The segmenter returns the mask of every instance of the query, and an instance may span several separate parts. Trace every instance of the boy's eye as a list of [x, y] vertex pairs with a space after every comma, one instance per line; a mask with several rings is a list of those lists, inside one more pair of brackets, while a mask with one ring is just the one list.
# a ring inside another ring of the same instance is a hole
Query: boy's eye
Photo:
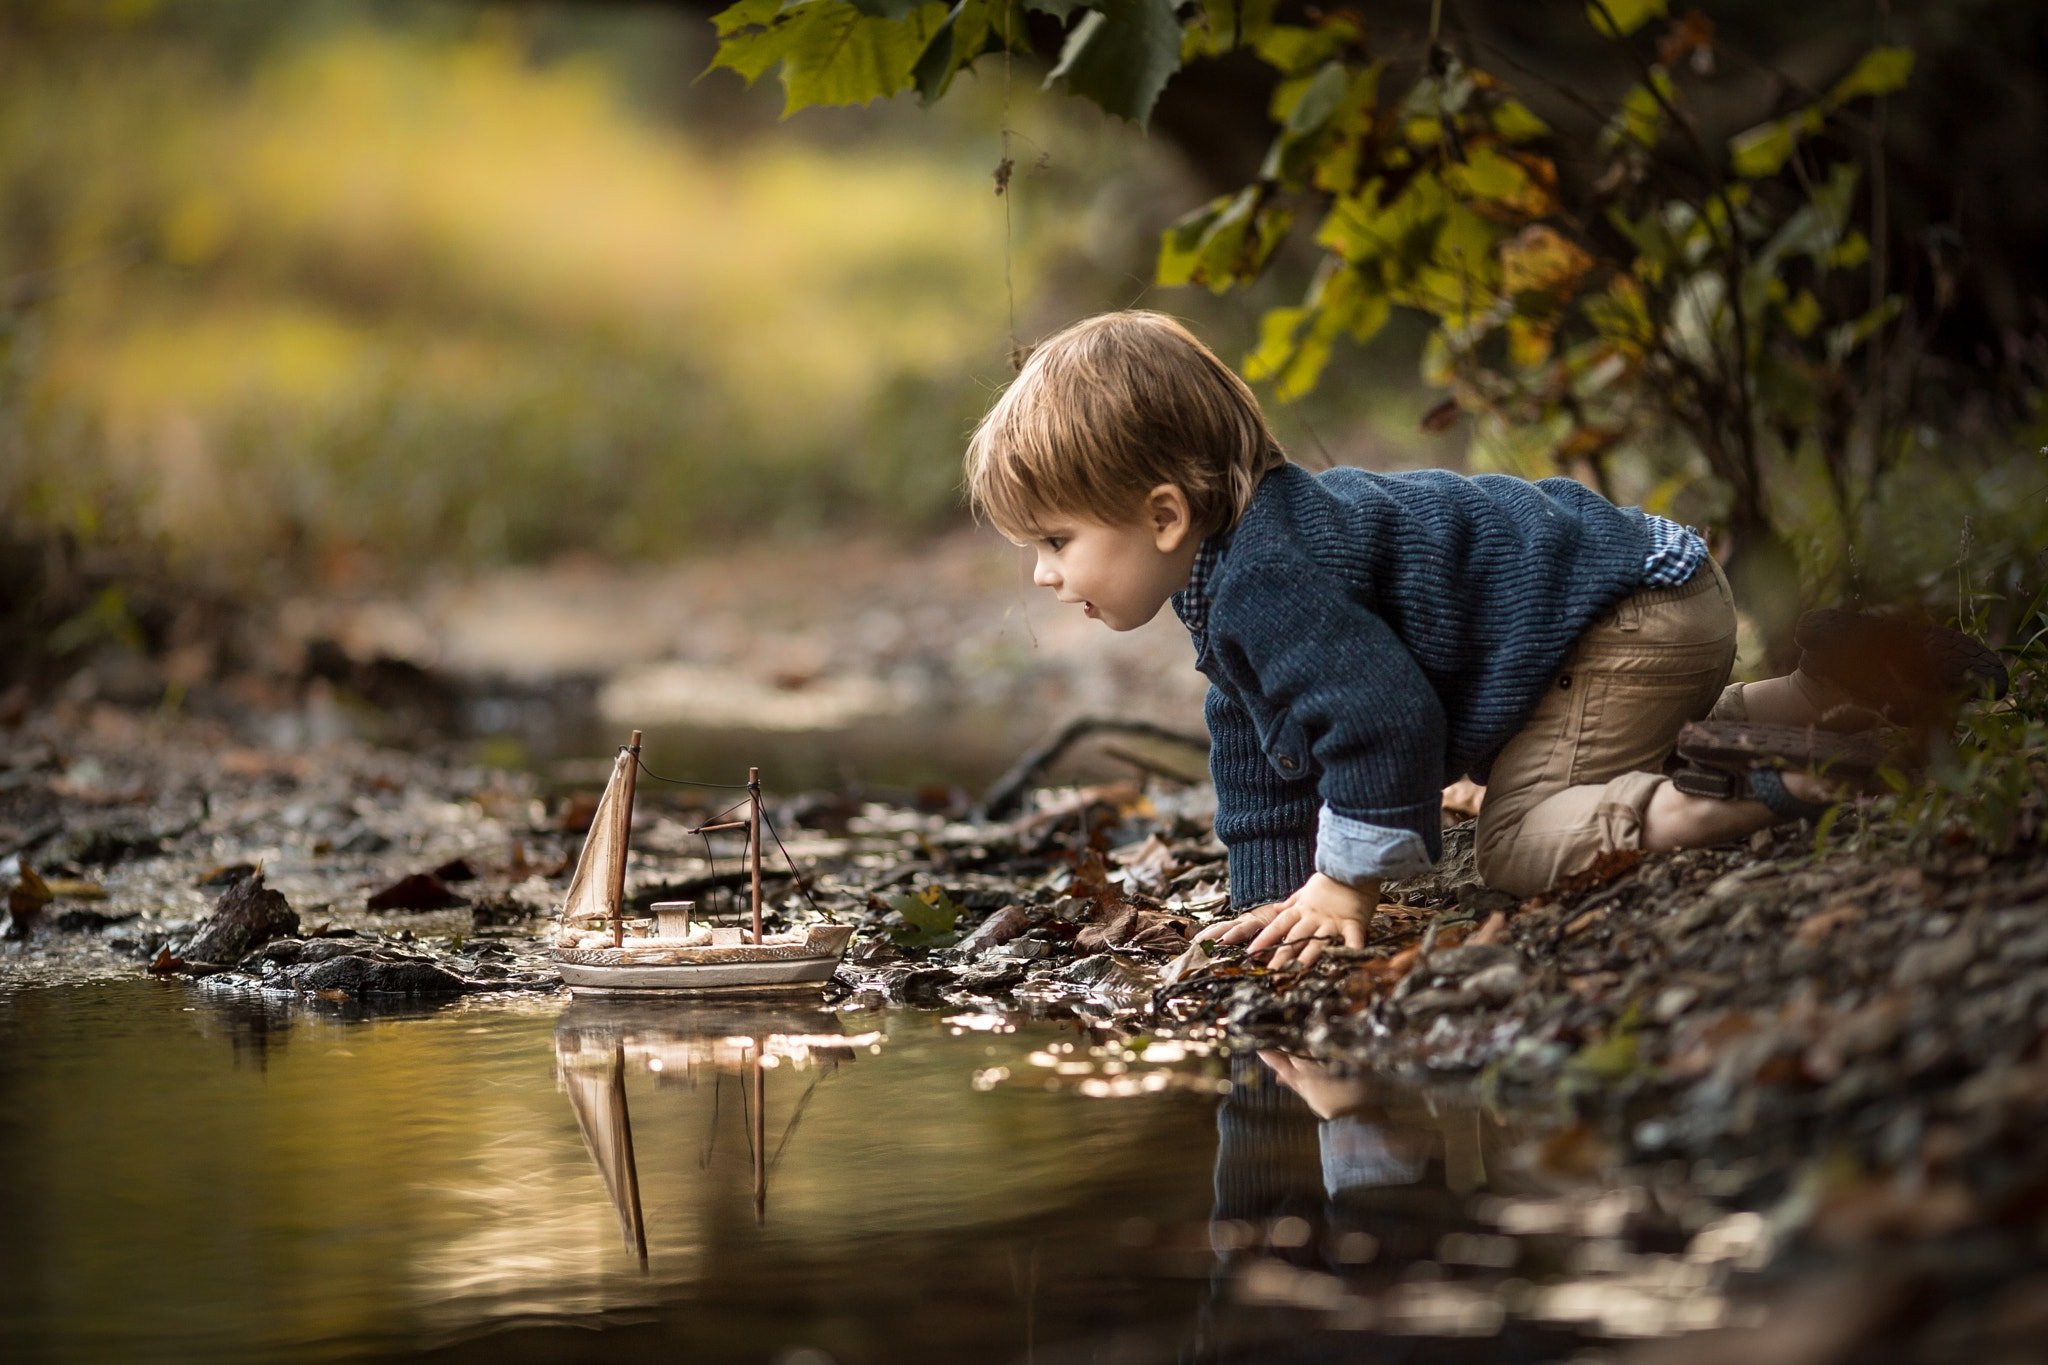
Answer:
[[1067, 541], [1067, 537], [1053, 536], [1045, 539], [1046, 546], [1055, 553], [1063, 549]]

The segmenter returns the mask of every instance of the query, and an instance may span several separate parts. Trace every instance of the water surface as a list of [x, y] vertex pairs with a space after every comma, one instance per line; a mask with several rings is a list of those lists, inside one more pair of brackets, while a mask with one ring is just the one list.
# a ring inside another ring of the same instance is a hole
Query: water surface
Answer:
[[[498, 999], [397, 1014], [134, 980], [0, 993], [0, 1337], [13, 1361], [325, 1359], [428, 1355], [497, 1361], [668, 1357], [744, 1361], [1352, 1359], [1370, 1338], [1436, 1359], [1565, 1359], [1584, 1340], [1718, 1321], [1718, 1269], [1681, 1258], [1642, 1259], [1619, 1243], [1601, 1264], [1576, 1213], [1529, 1223], [1529, 1209], [1569, 1209], [1517, 1165], [1528, 1134], [1473, 1108], [1379, 1083], [1295, 1082], [1349, 1117], [1325, 1125], [1258, 1060], [1098, 1040], [1070, 1025], [976, 1016]], [[1534, 1235], [1503, 1233], [1507, 1209]]]

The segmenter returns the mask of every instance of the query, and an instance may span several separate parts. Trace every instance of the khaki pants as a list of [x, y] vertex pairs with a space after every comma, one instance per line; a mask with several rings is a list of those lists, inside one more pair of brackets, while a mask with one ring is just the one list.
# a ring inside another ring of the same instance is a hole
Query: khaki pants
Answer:
[[1736, 625], [1732, 596], [1719, 566], [1708, 560], [1689, 582], [1676, 588], [1638, 590], [1583, 633], [1540, 703], [1493, 763], [1475, 834], [1476, 869], [1487, 885], [1519, 895], [1532, 895], [1593, 864], [1603, 852], [1639, 847], [1643, 817], [1683, 723], [1707, 717], [1727, 686], [1735, 655]]

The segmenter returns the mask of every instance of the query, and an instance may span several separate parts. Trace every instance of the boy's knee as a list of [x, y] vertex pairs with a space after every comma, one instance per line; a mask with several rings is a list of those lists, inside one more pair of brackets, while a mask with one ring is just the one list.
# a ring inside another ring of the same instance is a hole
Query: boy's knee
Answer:
[[1477, 868], [1482, 883], [1488, 888], [1525, 898], [1547, 890], [1550, 883], [1544, 869], [1531, 860], [1519, 860], [1506, 852], [1497, 852], [1489, 857], [1481, 857], [1476, 860]]
[[1548, 878], [1540, 860], [1529, 856], [1525, 848], [1518, 848], [1515, 836], [1518, 827], [1511, 825], [1492, 829], [1482, 828], [1476, 833], [1474, 847], [1475, 868], [1483, 884], [1489, 888], [1526, 898], [1548, 888]]

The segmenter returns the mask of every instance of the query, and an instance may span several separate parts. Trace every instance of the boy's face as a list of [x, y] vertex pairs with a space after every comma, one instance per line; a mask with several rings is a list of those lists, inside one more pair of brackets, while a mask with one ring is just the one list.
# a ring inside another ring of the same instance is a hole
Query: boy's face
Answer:
[[1110, 524], [1078, 516], [1054, 516], [1034, 529], [1030, 539], [1015, 542], [1035, 552], [1034, 584], [1052, 590], [1060, 602], [1074, 604], [1115, 631], [1129, 631], [1150, 622], [1172, 594], [1185, 587], [1201, 539], [1192, 532], [1185, 497], [1171, 484], [1154, 489], [1133, 519]]

